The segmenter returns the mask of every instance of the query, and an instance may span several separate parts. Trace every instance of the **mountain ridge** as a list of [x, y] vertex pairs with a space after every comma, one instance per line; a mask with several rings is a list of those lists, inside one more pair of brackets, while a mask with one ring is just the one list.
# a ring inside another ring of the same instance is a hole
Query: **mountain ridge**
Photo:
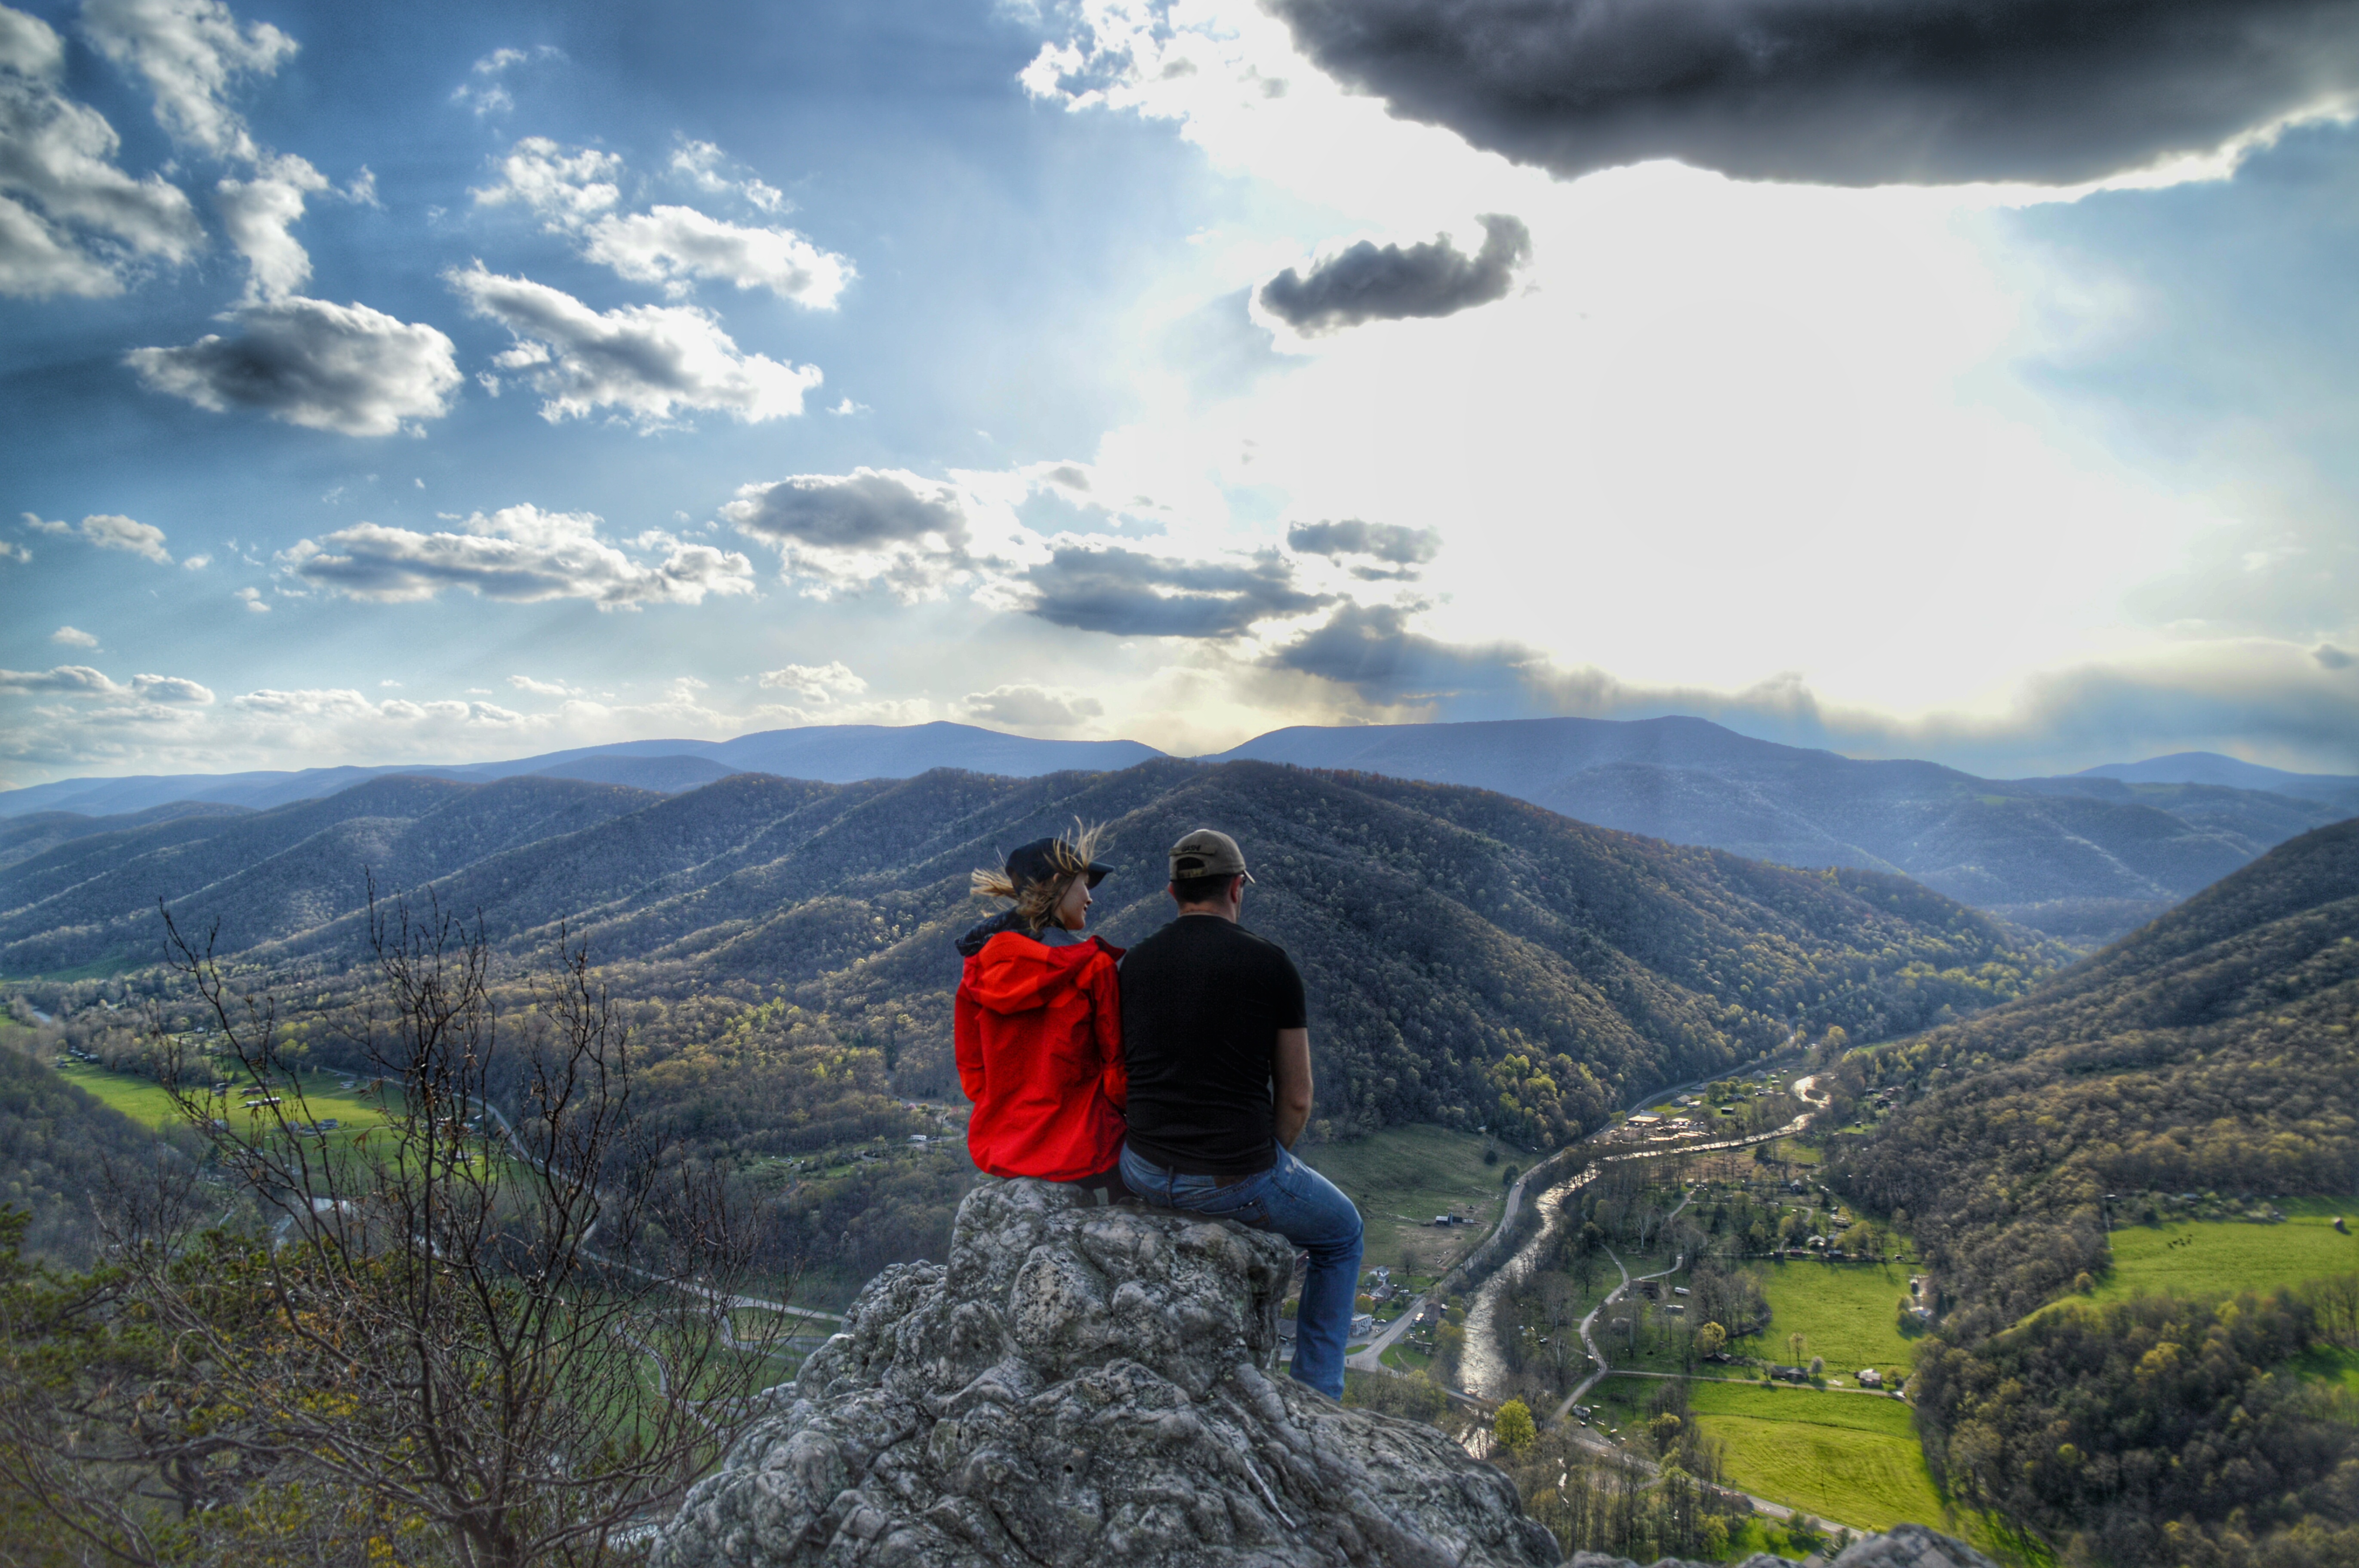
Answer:
[[[1280, 728], [1200, 762], [1258, 761], [1486, 788], [1600, 826], [1800, 867], [1839, 866], [1906, 875], [1952, 897], [2086, 948], [2125, 932], [2286, 839], [2359, 811], [2359, 779], [2290, 774], [2200, 752], [2050, 778], [1989, 780], [1923, 760], [1862, 760], [1745, 737], [1705, 719], [1676, 716], [1643, 720], [1534, 719], [1447, 724]], [[263, 809], [393, 775], [474, 783], [528, 774], [679, 794], [744, 771], [837, 783], [916, 776], [938, 765], [1016, 778], [1131, 765], [1164, 755], [1135, 741], [1041, 741], [956, 724], [842, 726], [758, 732], [726, 741], [645, 740], [453, 768], [318, 769], [306, 773], [74, 782], [0, 794], [0, 818], [48, 802], [95, 808], [188, 790]], [[2189, 773], [2284, 784], [2288, 792], [2145, 775]], [[0, 828], [0, 866], [27, 858], [9, 831]], [[60, 822], [23, 841], [62, 838], [77, 829]]]

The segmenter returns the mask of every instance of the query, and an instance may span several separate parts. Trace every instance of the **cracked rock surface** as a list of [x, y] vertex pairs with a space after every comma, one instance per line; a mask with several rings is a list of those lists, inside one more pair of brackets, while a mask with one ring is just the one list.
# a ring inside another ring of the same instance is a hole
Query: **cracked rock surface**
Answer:
[[1537, 1568], [1562, 1558], [1550, 1532], [1525, 1516], [1508, 1479], [1430, 1427], [1339, 1405], [1275, 1370], [1278, 1307], [1291, 1277], [1292, 1251], [1283, 1240], [1223, 1222], [1159, 1211], [1082, 1206], [1060, 1184], [983, 1178], [960, 1207], [948, 1264], [896, 1265], [872, 1280], [848, 1314], [845, 1330], [812, 1355], [793, 1384], [770, 1390], [765, 1410], [661, 1534], [656, 1568], [786, 1568], [786, 1564], [983, 1568], [1008, 1565], [1397, 1565], [1401, 1568]]

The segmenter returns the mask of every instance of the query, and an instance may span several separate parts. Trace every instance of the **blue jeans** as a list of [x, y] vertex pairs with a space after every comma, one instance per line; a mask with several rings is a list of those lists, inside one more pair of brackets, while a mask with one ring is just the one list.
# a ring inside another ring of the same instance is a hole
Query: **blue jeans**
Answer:
[[1340, 1400], [1343, 1386], [1343, 1355], [1353, 1317], [1363, 1244], [1363, 1221], [1350, 1199], [1325, 1178], [1277, 1146], [1271, 1169], [1225, 1184], [1215, 1177], [1172, 1173], [1125, 1147], [1120, 1166], [1124, 1180], [1137, 1195], [1157, 1206], [1229, 1219], [1283, 1237], [1309, 1253], [1309, 1266], [1298, 1310], [1296, 1345], [1291, 1368], [1292, 1377]]

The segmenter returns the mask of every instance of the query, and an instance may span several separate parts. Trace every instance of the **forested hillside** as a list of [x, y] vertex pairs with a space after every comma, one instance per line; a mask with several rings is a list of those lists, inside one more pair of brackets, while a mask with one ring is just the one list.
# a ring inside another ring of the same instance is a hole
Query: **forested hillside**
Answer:
[[[968, 870], [1074, 816], [1111, 822], [1117, 873], [1101, 891], [1097, 926], [1119, 945], [1167, 918], [1162, 849], [1193, 825], [1219, 822], [1249, 845], [1259, 877], [1248, 920], [1294, 953], [1311, 983], [1324, 1116], [1338, 1137], [1399, 1120], [1487, 1120], [1530, 1144], [1555, 1143], [1641, 1087], [1713, 1071], [1777, 1046], [1798, 1022], [1875, 1039], [2019, 995], [2038, 963], [1998, 924], [1895, 877], [1787, 871], [1593, 827], [1487, 793], [1243, 763], [1214, 768], [1165, 762], [1114, 773], [1012, 780], [949, 772], [843, 787], [745, 773], [668, 799], [610, 786], [518, 779], [479, 787], [398, 777], [251, 817], [184, 819], [76, 839], [0, 874], [0, 957], [16, 972], [161, 956], [157, 896], [191, 930], [219, 923], [222, 951], [335, 968], [356, 948], [366, 867], [383, 889], [430, 887], [447, 906], [482, 913], [501, 945], [521, 954], [566, 921], [630, 994], [679, 1008], [711, 990], [792, 1004], [886, 1055], [902, 1093], [948, 1092], [947, 997], [957, 972], [950, 938], [979, 913], [962, 886]], [[649, 1028], [719, 1044], [727, 1031], [650, 1021]]]
[[2119, 1562], [2345, 1562], [2359, 1544], [2359, 1496], [2336, 1468], [2359, 1456], [2347, 1411], [2286, 1375], [2286, 1357], [2314, 1345], [2351, 1342], [2331, 1304], [2299, 1293], [2237, 1303], [2200, 1301], [2026, 1314], [2106, 1277], [2107, 1228], [2168, 1217], [2181, 1192], [2265, 1215], [2267, 1198], [2359, 1194], [2359, 822], [2299, 837], [2022, 1000], [1850, 1059], [1843, 1075], [1902, 1091], [1904, 1105], [1831, 1167], [1839, 1192], [1907, 1224], [1931, 1266], [1949, 1312], [1920, 1361], [1920, 1411], [1934, 1466], [1972, 1497], [2034, 1522], [2056, 1539], [2083, 1531], [2101, 1560]]
[[[213, 924], [249, 983], [289, 985], [307, 1004], [332, 1000], [362, 946], [365, 878], [482, 916], [506, 963], [517, 968], [547, 955], [560, 921], [601, 964], [645, 1050], [641, 1090], [696, 1150], [741, 1162], [782, 1162], [858, 1141], [941, 1130], [901, 1099], [956, 1098], [948, 1032], [956, 934], [984, 913], [966, 893], [966, 872], [1078, 816], [1113, 825], [1095, 925], [1117, 945], [1138, 939], [1169, 917], [1164, 849], [1190, 827], [1215, 823], [1241, 838], [1257, 872], [1246, 922], [1288, 948], [1307, 975], [1320, 1093], [1314, 1138], [1341, 1139], [1406, 1120], [1487, 1127], [1530, 1149], [1572, 1138], [1638, 1090], [1716, 1072], [1779, 1046], [1796, 1027], [1882, 1039], [2021, 995], [2041, 972], [2042, 957], [2000, 924], [1896, 877], [1786, 870], [1595, 828], [1487, 792], [1245, 763], [1211, 766], [1163, 761], [1122, 772], [1015, 780], [942, 771], [914, 779], [839, 786], [742, 773], [673, 797], [539, 778], [471, 785], [397, 777], [267, 813], [159, 823], [80, 838], [0, 873], [0, 932], [9, 971], [160, 958], [159, 895], [191, 932]], [[25, 981], [45, 1007], [71, 1011], [102, 1057], [136, 1065], [145, 1049], [124, 1015], [89, 1012], [92, 997], [155, 983], [136, 971], [122, 980]], [[903, 1162], [856, 1171], [854, 1185], [914, 1182], [945, 1203], [963, 1171]], [[854, 1231], [832, 1195], [797, 1210], [830, 1246]], [[333, 1062], [335, 1030], [298, 1019], [298, 1043]], [[922, 1249], [932, 1233], [920, 1223], [878, 1241]]]
[[30, 1217], [24, 1245], [28, 1251], [80, 1268], [91, 1264], [98, 1239], [95, 1204], [103, 1202], [111, 1182], [134, 1180], [163, 1154], [167, 1142], [64, 1079], [30, 1051], [55, 1038], [0, 1020], [0, 1206], [25, 1211]]

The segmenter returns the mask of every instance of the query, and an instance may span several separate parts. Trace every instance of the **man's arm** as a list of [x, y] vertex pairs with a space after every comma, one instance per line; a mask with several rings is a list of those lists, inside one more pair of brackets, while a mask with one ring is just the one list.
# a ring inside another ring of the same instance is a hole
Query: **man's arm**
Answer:
[[1273, 1062], [1275, 1133], [1281, 1145], [1290, 1150], [1306, 1127], [1313, 1098], [1312, 1074], [1306, 1027], [1278, 1030]]

